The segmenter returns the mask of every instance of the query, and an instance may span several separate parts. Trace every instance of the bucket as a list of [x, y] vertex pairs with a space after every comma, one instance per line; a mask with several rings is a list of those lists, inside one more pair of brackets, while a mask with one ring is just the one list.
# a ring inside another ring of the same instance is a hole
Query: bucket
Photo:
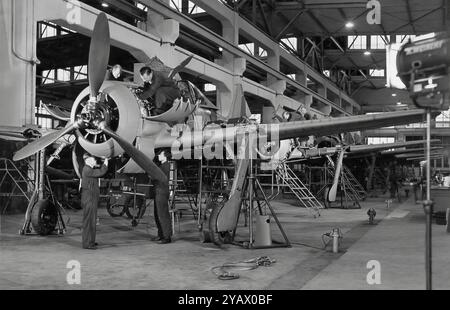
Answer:
[[256, 218], [256, 225], [255, 240], [254, 245], [258, 247], [260, 247], [271, 246], [272, 244], [271, 232], [270, 227], [270, 217], [266, 215], [260, 216], [262, 215], [258, 215]]

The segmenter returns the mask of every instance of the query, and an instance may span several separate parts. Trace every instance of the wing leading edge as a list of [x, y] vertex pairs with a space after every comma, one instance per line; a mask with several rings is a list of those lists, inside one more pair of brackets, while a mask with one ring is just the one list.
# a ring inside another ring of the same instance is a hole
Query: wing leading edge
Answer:
[[332, 134], [370, 129], [421, 122], [424, 120], [425, 110], [409, 110], [411, 111], [391, 112], [373, 115], [363, 115], [315, 120], [290, 122], [286, 123], [254, 125], [241, 125], [223, 128], [207, 129], [200, 131], [187, 132], [179, 136], [172, 135], [168, 132], [157, 137], [155, 143], [155, 148], [165, 148], [174, 146], [186, 148], [227, 141], [228, 142], [236, 142], [236, 138], [246, 133], [257, 135], [257, 139], [263, 139], [269, 141], [284, 140], [298, 137], [317, 136], [323, 136]]
[[415, 123], [424, 121], [425, 114], [425, 110], [409, 110], [411, 111], [389, 112], [381, 114], [367, 115], [361, 115], [345, 117], [320, 119], [320, 120], [301, 121], [277, 124], [280, 126], [269, 126], [269, 133], [273, 136], [277, 132], [271, 132], [271, 129], [278, 130], [278, 133], [280, 140], [298, 137], [306, 137], [311, 135], [318, 136], [324, 136], [332, 134], [379, 128], [397, 125], [401, 125]]

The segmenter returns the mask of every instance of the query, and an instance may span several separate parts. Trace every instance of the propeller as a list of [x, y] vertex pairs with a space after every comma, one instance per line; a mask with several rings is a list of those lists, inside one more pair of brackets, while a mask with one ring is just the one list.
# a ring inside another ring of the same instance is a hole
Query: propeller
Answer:
[[335, 168], [335, 172], [333, 184], [331, 188], [328, 193], [328, 201], [331, 202], [335, 202], [336, 200], [337, 192], [340, 176], [342, 171], [343, 161], [345, 153], [345, 149], [343, 149], [340, 153], [338, 158], [336, 167]]
[[[75, 123], [69, 124], [63, 130], [52, 133], [26, 146], [15, 154], [14, 160], [20, 160], [32, 155], [52, 144], [60, 138], [81, 127], [88, 127], [101, 129], [105, 133], [117, 142], [122, 148], [152, 179], [157, 181], [164, 186], [168, 186], [168, 178], [160, 168], [147, 156], [109, 128], [103, 116], [98, 111], [98, 96], [106, 74], [110, 51], [110, 33], [108, 21], [106, 14], [101, 13], [97, 18], [94, 29], [89, 52], [88, 70], [88, 74], [90, 90], [90, 99], [83, 112], [81, 117]], [[76, 148], [74, 148], [74, 166], [76, 170], [78, 165], [76, 161]], [[192, 58], [188, 58], [182, 65], [186, 65]]]
[[168, 178], [160, 168], [147, 156], [127, 141], [118, 135], [113, 131], [110, 128], [100, 125], [101, 129], [107, 134], [113, 138], [132, 159], [148, 174], [150, 178], [159, 182], [163, 185], [168, 185]]
[[49, 134], [42, 137], [27, 145], [23, 148], [16, 152], [13, 158], [14, 161], [18, 161], [26, 158], [30, 156], [51, 145], [65, 135], [70, 133], [74, 130], [79, 127], [78, 122], [73, 124], [69, 124], [63, 129]]
[[172, 79], [182, 70], [188, 65], [193, 58], [193, 55], [191, 55], [181, 63], [175, 68], [172, 71], [169, 76], [170, 79]]
[[[88, 66], [88, 75], [91, 99], [96, 98], [105, 78], [110, 52], [110, 31], [107, 17], [105, 13], [101, 13], [97, 18], [94, 28], [90, 46]], [[95, 103], [96, 99], [94, 99]]]
[[[105, 76], [109, 59], [110, 43], [110, 35], [108, 21], [105, 13], [101, 13], [98, 17], [95, 24], [89, 52], [89, 66], [88, 71], [91, 96], [90, 103], [94, 105], [90, 108], [95, 110], [96, 102], [97, 97]], [[65, 135], [70, 133], [83, 125], [83, 120], [79, 120], [75, 123], [70, 123], [63, 129], [47, 135], [29, 144], [17, 152], [16, 153], [13, 158], [16, 161], [24, 159], [51, 145]], [[90, 112], [94, 115], [95, 111]]]

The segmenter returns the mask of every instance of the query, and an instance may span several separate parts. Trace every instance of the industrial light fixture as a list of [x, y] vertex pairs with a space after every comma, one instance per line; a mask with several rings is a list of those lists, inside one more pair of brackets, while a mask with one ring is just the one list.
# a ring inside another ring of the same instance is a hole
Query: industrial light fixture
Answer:
[[347, 29], [351, 29], [355, 26], [353, 22], [349, 21], [351, 22], [347, 22], [345, 25], [345, 26]]
[[397, 95], [398, 94], [394, 93], [393, 92], [392, 97], [396, 97]]
[[102, 2], [101, 6], [102, 4], [102, 7], [106, 8], [109, 7], [109, 4], [105, 2]]
[[402, 105], [402, 102], [397, 102], [397, 105]]
[[371, 52], [369, 51], [365, 51], [364, 54], [366, 56], [370, 56], [371, 54]]

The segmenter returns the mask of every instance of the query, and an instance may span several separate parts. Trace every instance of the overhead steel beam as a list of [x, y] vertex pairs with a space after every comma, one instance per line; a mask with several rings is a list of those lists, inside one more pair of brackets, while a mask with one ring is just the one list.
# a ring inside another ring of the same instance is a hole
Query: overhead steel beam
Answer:
[[246, 53], [239, 48], [211, 30], [178, 11], [174, 10], [169, 6], [157, 0], [140, 0], [141, 3], [148, 7], [153, 11], [167, 18], [173, 19], [178, 21], [202, 37], [212, 42], [216, 42], [221, 47], [235, 56], [243, 58], [251, 64], [273, 76], [280, 80], [284, 80], [290, 85], [306, 94], [311, 96], [322, 103], [330, 105], [334, 109], [346, 115], [350, 114], [344, 110], [333, 102], [306, 87], [298, 82], [291, 79], [282, 73], [274, 69], [264, 62], [252, 55]]
[[118, 0], [103, 0], [103, 2], [107, 3], [113, 7], [114, 7], [126, 13], [131, 16], [140, 20], [143, 21], [147, 19], [147, 14], [134, 5], [130, 3], [124, 1]]
[[[338, 87], [334, 83], [330, 83], [329, 80], [307, 63], [302, 56], [299, 55], [294, 51], [289, 52], [284, 49], [280, 49], [280, 56], [282, 60], [291, 65], [298, 67], [307, 74], [316, 78], [321, 84], [325, 85], [330, 91], [355, 107], [359, 106], [348, 94], [344, 89]], [[261, 43], [266, 49], [271, 50], [278, 48], [281, 42], [277, 42], [265, 32], [261, 31], [254, 26], [255, 22], [253, 24], [242, 16], [238, 16], [241, 20], [239, 21], [240, 31], [249, 35], [257, 44]], [[208, 0], [191, 0], [201, 6], [203, 5], [197, 2], [204, 2], [212, 11], [208, 13], [218, 16], [222, 14], [225, 19], [229, 19], [229, 15], [221, 10], [222, 7], [226, 7], [227, 11], [232, 9], [228, 6], [222, 6], [218, 1], [211, 2]], [[271, 0], [264, 0], [263, 5], [266, 9], [271, 9], [273, 12], [275, 7], [275, 2]], [[255, 9], [255, 13], [250, 15], [250, 19], [256, 16], [257, 0], [252, 0], [246, 8], [251, 8]], [[277, 15], [288, 23], [290, 21], [280, 13]], [[303, 33], [297, 28], [294, 22], [293, 28], [304, 37]], [[272, 1], [269, 3], [266, 1]], [[257, 30], [258, 34], [255, 33]]]
[[412, 24], [438, 11], [438, 10], [442, 10], [442, 7], [438, 7], [424, 14], [417, 18], [416, 18], [409, 22], [399, 27], [392, 31], [391, 32], [391, 33], [395, 33], [402, 29], [403, 28]]
[[330, 38], [333, 42], [338, 48], [341, 52], [345, 54], [346, 52], [345, 50], [334, 37], [331, 36]]
[[291, 11], [303, 8], [305, 9], [312, 10], [319, 9], [317, 10], [324, 9], [328, 9], [349, 8], [353, 9], [358, 8], [366, 8], [367, 1], [363, 1], [348, 3], [350, 2], [344, 3], [334, 3], [330, 2], [326, 3], [309, 3], [305, 1], [300, 2], [298, 1], [293, 1], [289, 2], [278, 2], [275, 9], [277, 11]]
[[238, 11], [240, 9], [246, 4], [248, 0], [240, 0], [238, 4], [237, 3], [237, 7]]
[[328, 35], [331, 33], [329, 31], [322, 23], [311, 11], [307, 11], [307, 13], [320, 28]]
[[263, 18], [264, 23], [266, 30], [267, 33], [272, 36], [272, 30], [270, 25], [268, 21], [266, 16], [265, 11], [261, 2], [261, 0], [257, 0], [258, 5], [260, 10], [260, 13]]
[[[369, 12], [369, 8], [368, 10], [364, 5], [365, 10], [361, 13], [359, 14], [355, 17], [353, 18], [349, 18], [351, 19], [347, 21], [355, 21], [362, 17], [362, 16], [366, 15], [367, 12]], [[343, 23], [343, 25], [335, 31], [332, 33], [331, 34], [331, 35], [335, 35], [335, 34], [340, 32], [344, 27], [345, 29], [345, 23]]]
[[278, 41], [285, 33], [293, 24], [304, 12], [303, 10], [301, 11], [299, 11], [287, 24], [279, 33], [276, 37], [275, 35], [275, 40]]
[[411, 9], [410, 3], [409, 0], [404, 0], [406, 5], [406, 8], [408, 16], [409, 21], [413, 30], [414, 35], [418, 34], [417, 33], [414, 23], [412, 22], [413, 20]]

